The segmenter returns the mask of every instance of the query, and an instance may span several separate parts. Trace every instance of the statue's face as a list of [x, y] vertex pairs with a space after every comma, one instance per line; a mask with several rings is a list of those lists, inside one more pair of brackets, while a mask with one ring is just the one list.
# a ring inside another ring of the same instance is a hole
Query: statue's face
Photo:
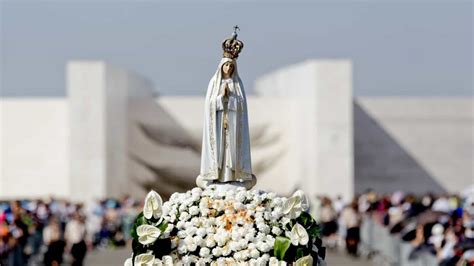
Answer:
[[227, 76], [231, 76], [232, 75], [234, 70], [234, 66], [233, 62], [227, 62], [223, 64], [222, 69], [223, 74]]

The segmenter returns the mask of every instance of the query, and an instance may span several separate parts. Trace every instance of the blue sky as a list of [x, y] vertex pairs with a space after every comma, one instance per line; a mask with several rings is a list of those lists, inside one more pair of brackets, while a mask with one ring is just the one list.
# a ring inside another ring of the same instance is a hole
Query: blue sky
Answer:
[[232, 1], [218, 2], [103, 1], [4, 1], [0, 2], [1, 12], [1, 96], [65, 96], [64, 68], [67, 61], [77, 59], [99, 59], [135, 71], [152, 80], [161, 94], [170, 95], [203, 95], [221, 56], [220, 42], [231, 33], [233, 25], [239, 24], [241, 28], [240, 37], [246, 45], [239, 59], [239, 72], [248, 90], [252, 91], [253, 82], [261, 75], [284, 66], [310, 58], [347, 58], [353, 60], [355, 96], [401, 96], [405, 95], [428, 96], [464, 96], [473, 94], [473, 5], [471, 1], [355, 1], [271, 2], [267, 1], [245, 2]]

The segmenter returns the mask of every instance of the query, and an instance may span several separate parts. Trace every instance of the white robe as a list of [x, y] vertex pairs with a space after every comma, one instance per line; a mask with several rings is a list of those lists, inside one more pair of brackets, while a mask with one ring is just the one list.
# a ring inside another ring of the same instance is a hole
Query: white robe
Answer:
[[[223, 126], [223, 99], [219, 96], [222, 83], [222, 65], [226, 62], [234, 60], [228, 58], [223, 58], [220, 63], [216, 72], [209, 82], [205, 103], [201, 162], [200, 179], [219, 182], [244, 181], [252, 180], [252, 175], [248, 121], [246, 97], [242, 83], [238, 75], [236, 62], [234, 61], [234, 71], [232, 77], [232, 81], [228, 84], [231, 92], [228, 101], [228, 123], [227, 150], [225, 144], [225, 136]], [[232, 173], [222, 174], [222, 170], [226, 170], [226, 166], [228, 171], [232, 171]]]

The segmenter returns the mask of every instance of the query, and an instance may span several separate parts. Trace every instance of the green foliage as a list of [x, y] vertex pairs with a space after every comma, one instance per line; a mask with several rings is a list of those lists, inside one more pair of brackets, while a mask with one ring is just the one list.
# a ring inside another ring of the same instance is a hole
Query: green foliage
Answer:
[[308, 234], [310, 238], [314, 239], [320, 236], [321, 233], [321, 229], [318, 224], [313, 224], [312, 226], [307, 229]]
[[143, 214], [143, 212], [140, 212], [137, 216], [135, 220], [134, 226], [132, 227], [131, 231], [131, 235], [134, 239], [138, 239], [138, 236], [136, 232], [137, 227], [144, 224], [148, 224], [147, 220], [146, 219]]
[[[284, 226], [286, 230], [290, 231], [293, 226], [297, 223], [303, 226], [307, 232], [309, 237], [309, 241], [307, 245], [300, 245], [296, 246], [292, 245], [290, 240], [285, 237], [277, 237], [275, 241], [274, 248], [274, 256], [281, 260], [284, 260], [289, 263], [292, 263], [299, 259], [310, 254], [316, 259], [318, 255], [318, 252], [313, 251], [313, 247], [315, 244], [321, 242], [319, 238], [321, 231], [320, 226], [310, 214], [306, 212], [302, 212], [298, 218], [292, 220]], [[317, 250], [321, 248], [316, 244]], [[284, 244], [288, 244], [285, 247]]]
[[320, 236], [321, 230], [321, 229], [319, 225], [310, 214], [306, 212], [302, 212], [300, 216], [296, 219], [298, 223], [300, 223], [307, 231], [310, 238], [314, 240], [318, 237]]
[[285, 237], [277, 236], [274, 243], [274, 256], [280, 260], [283, 260], [287, 251], [291, 244], [291, 242], [289, 238]]
[[305, 248], [301, 247], [298, 247], [296, 250], [296, 256], [295, 261], [300, 258], [305, 256]]
[[161, 224], [160, 224], [157, 226], [159, 230], [160, 229], [161, 232], [164, 232], [168, 226], [168, 223], [166, 221], [162, 221]]
[[[138, 241], [137, 228], [142, 225], [147, 224], [154, 225], [158, 220], [153, 218], [149, 220], [144, 217], [143, 212], [140, 212], [137, 216], [134, 224], [131, 230], [131, 236], [133, 237], [132, 244], [133, 255], [132, 258], [132, 263], [134, 264], [135, 257], [140, 254], [145, 253], [149, 250], [151, 250], [155, 256], [161, 257], [167, 255], [171, 252], [171, 242], [170, 238], [162, 239], [157, 239], [155, 242], [148, 246], [144, 246]], [[155, 226], [162, 232], [163, 232], [167, 229], [168, 225], [167, 221], [162, 221], [161, 223]]]

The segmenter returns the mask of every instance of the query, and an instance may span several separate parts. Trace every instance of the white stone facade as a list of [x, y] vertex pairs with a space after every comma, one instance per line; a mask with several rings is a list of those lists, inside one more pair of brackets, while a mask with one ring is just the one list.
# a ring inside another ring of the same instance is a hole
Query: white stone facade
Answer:
[[[352, 64], [345, 60], [311, 60], [270, 73], [256, 82], [256, 95], [248, 97], [253, 169], [258, 179], [257, 187], [286, 195], [299, 188], [312, 195], [317, 194], [342, 195], [347, 198], [368, 188], [386, 192], [400, 189], [417, 193], [450, 191], [455, 192], [473, 183], [473, 98], [373, 97], [352, 98]], [[53, 196], [70, 197], [76, 200], [87, 201], [102, 197], [129, 194], [140, 196], [150, 188], [158, 189], [163, 196], [193, 186], [199, 169], [204, 97], [155, 97], [152, 84], [140, 76], [98, 61], [78, 61], [69, 63], [67, 71], [68, 98], [45, 99], [1, 98], [1, 154], [0, 199]]]

